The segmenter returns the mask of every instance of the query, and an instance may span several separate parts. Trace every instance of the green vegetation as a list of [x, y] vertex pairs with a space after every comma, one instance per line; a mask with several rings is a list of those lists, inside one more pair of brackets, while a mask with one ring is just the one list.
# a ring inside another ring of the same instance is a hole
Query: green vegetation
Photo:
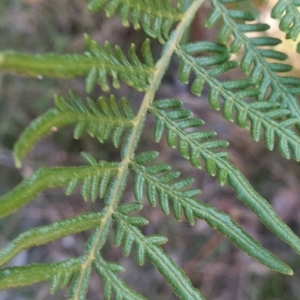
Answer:
[[[80, 166], [52, 167], [39, 168], [10, 191], [0, 198], [0, 216], [5, 217], [13, 214], [32, 201], [40, 193], [51, 188], [64, 187], [66, 195], [71, 195], [79, 184], [82, 200], [95, 202], [95, 210], [24, 231], [0, 250], [0, 289], [19, 287], [46, 281], [51, 282], [50, 292], [55, 293], [61, 288], [67, 288], [69, 300], [86, 300], [92, 273], [96, 273], [103, 282], [103, 299], [144, 299], [143, 292], [134, 290], [117, 274], [125, 269], [119, 264], [107, 261], [104, 254], [106, 247], [122, 247], [124, 256], [128, 256], [134, 248], [137, 264], [143, 266], [149, 260], [180, 299], [206, 299], [162, 246], [168, 238], [159, 234], [145, 234], [143, 228], [150, 223], [144, 209], [150, 205], [181, 222], [184, 218], [189, 225], [194, 225], [197, 219], [203, 220], [248, 255], [270, 269], [291, 276], [294, 270], [265, 248], [226, 213], [201, 201], [201, 191], [193, 186], [194, 179], [174, 170], [178, 167], [164, 160], [154, 148], [141, 148], [140, 143], [146, 139], [148, 120], [154, 118], [152, 140], [159, 143], [163, 140], [183, 158], [188, 161], [190, 170], [203, 169], [222, 186], [229, 186], [235, 193], [237, 198], [249, 208], [265, 226], [300, 255], [300, 239], [276, 213], [267, 200], [257, 192], [229, 157], [227, 140], [217, 138], [215, 130], [203, 128], [204, 120], [194, 116], [181, 99], [160, 97], [160, 90], [172, 58], [179, 61], [178, 78], [183, 85], [190, 85], [191, 93], [199, 97], [208, 88], [207, 101], [212, 110], [221, 111], [223, 119], [249, 131], [253, 141], [263, 140], [266, 149], [278, 151], [284, 158], [300, 161], [300, 108], [298, 99], [300, 78], [290, 76], [292, 66], [283, 62], [288, 56], [274, 48], [282, 40], [266, 35], [270, 25], [255, 22], [256, 14], [249, 1], [243, 1], [246, 11], [233, 1], [211, 0], [212, 11], [205, 21], [206, 26], [217, 32], [215, 41], [200, 40], [189, 42], [186, 37], [198, 9], [202, 9], [204, 0], [174, 1], [90, 0], [87, 7], [92, 11], [104, 10], [108, 19], [118, 13], [123, 25], [143, 30], [147, 37], [140, 45], [132, 44], [127, 51], [106, 41], [102, 47], [86, 33], [85, 38], [85, 51], [81, 54], [40, 54], [32, 55], [14, 51], [0, 51], [0, 70], [38, 79], [46, 77], [62, 78], [85, 77], [85, 92], [92, 95], [84, 101], [78, 93], [70, 91], [68, 96], [54, 95], [55, 107], [39, 115], [23, 132], [14, 146], [15, 167], [21, 168], [24, 158], [42, 138], [69, 125], [74, 125], [74, 139], [80, 139], [86, 134], [105, 145], [112, 143], [119, 153], [111, 160], [97, 159], [86, 150], [81, 154], [86, 164]], [[91, 230], [82, 254], [58, 262], [34, 263], [24, 266], [4, 266], [23, 250], [46, 244], [69, 235]], [[286, 34], [286, 38], [297, 39], [300, 29], [300, 19], [296, 1], [278, 1], [270, 15], [280, 20], [280, 29]], [[126, 85], [142, 94], [142, 100], [139, 106], [131, 99], [130, 93], [120, 96], [116, 91]], [[152, 46], [161, 43], [161, 54], [154, 53]], [[93, 99], [99, 87], [103, 90], [97, 100]], [[231, 71], [234, 78], [223, 76]], [[112, 232], [114, 241], [111, 246]], [[132, 197], [127, 197], [130, 190]]]

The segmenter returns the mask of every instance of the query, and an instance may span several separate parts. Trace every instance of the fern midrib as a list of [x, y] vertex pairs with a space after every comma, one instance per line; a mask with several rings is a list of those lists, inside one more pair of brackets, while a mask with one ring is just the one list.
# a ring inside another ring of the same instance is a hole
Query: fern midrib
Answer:
[[104, 229], [106, 220], [111, 220], [114, 209], [118, 204], [120, 202], [122, 193], [126, 185], [126, 181], [130, 163], [132, 162], [131, 158], [133, 157], [139, 140], [141, 136], [145, 121], [147, 112], [154, 99], [155, 93], [159, 87], [162, 79], [169, 64], [171, 57], [176, 49], [185, 30], [189, 25], [198, 9], [205, 0], [195, 0], [182, 17], [181, 21], [176, 28], [171, 34], [170, 38], [166, 44], [163, 51], [162, 56], [155, 65], [154, 71], [151, 78], [148, 91], [145, 94], [140, 108], [133, 123], [133, 127], [129, 138], [126, 142], [126, 146], [121, 152], [122, 160], [117, 177], [115, 181], [114, 191], [109, 195], [106, 202], [107, 206], [107, 210], [103, 217], [99, 232], [87, 256], [87, 258], [81, 270], [79, 282], [76, 289], [74, 300], [82, 300], [78, 298], [86, 272], [93, 261], [97, 250], [99, 241], [107, 238], [107, 236], [103, 237], [102, 235], [107, 235]]
[[43, 76], [47, 77], [64, 78], [70, 78], [76, 76], [83, 76], [88, 74], [90, 70], [94, 67], [101, 69], [105, 68], [109, 74], [111, 69], [119, 73], [129, 73], [134, 76], [141, 73], [148, 76], [152, 74], [154, 69], [146, 65], [138, 66], [121, 64], [121, 66], [111, 63], [97, 57], [88, 57], [84, 55], [76, 54], [75, 55], [69, 54], [60, 55], [58, 54], [46, 54], [32, 55], [15, 52], [0, 52], [0, 71], [10, 72], [25, 76], [42, 79]]
[[[185, 57], [186, 62], [190, 64], [191, 68], [201, 72], [201, 75], [209, 85], [211, 88], [213, 85], [213, 89], [220, 91], [223, 96], [224, 101], [231, 101], [237, 106], [247, 111], [256, 117], [260, 119], [262, 123], [264, 123], [266, 127], [271, 127], [282, 135], [286, 136], [289, 141], [293, 143], [297, 142], [300, 148], [300, 141], [299, 137], [294, 134], [292, 130], [285, 130], [286, 128], [281, 126], [279, 123], [269, 118], [266, 118], [262, 113], [257, 110], [251, 108], [247, 103], [243, 101], [239, 101], [239, 98], [235, 96], [232, 92], [222, 87], [222, 84], [218, 80], [213, 77], [209, 75], [208, 71], [195, 63], [193, 58], [185, 53], [182, 49], [178, 48], [177, 52], [178, 51], [182, 57]], [[194, 71], [198, 76], [198, 72]]]
[[284, 85], [280, 81], [280, 76], [276, 75], [273, 71], [268, 68], [268, 64], [265, 59], [265, 58], [261, 56], [255, 45], [252, 44], [251, 39], [247, 38], [245, 34], [237, 30], [236, 23], [227, 15], [227, 9], [220, 2], [215, 0], [211, 0], [214, 4], [219, 10], [219, 11], [223, 17], [224, 22], [229, 25], [234, 33], [235, 39], [237, 35], [241, 41], [242, 40], [243, 44], [248, 46], [251, 51], [252, 55], [259, 61], [259, 63], [263, 68], [265, 73], [271, 78], [273, 90], [275, 85], [280, 93], [281, 99], [281, 103], [286, 100], [288, 104], [291, 115], [297, 117], [300, 121], [300, 108], [296, 100], [293, 96], [288, 93], [286, 93], [286, 89]]

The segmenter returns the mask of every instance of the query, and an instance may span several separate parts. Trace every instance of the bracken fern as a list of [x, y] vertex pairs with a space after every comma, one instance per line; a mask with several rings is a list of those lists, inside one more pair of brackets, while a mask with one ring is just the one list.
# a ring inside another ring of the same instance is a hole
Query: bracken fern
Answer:
[[[300, 92], [300, 79], [289, 76], [280, 76], [293, 68], [282, 62], [288, 55], [269, 48], [280, 43], [280, 39], [265, 36], [269, 25], [256, 23], [254, 11], [237, 9], [234, 0], [211, 0], [212, 12], [205, 22], [208, 27], [221, 23], [215, 42], [205, 41], [185, 43], [183, 38], [203, 0], [186, 1], [154, 0], [149, 1], [139, 0], [90, 0], [88, 6], [91, 11], [104, 10], [108, 18], [118, 12], [124, 26], [133, 25], [134, 29], [142, 29], [151, 38], [157, 40], [164, 46], [160, 57], [155, 63], [151, 52], [150, 40], [146, 39], [140, 48], [142, 59], [138, 56], [135, 45], [131, 45], [127, 55], [118, 46], [112, 47], [107, 41], [102, 47], [85, 34], [86, 50], [83, 54], [54, 54], [32, 55], [9, 51], [0, 53], [0, 70], [35, 77], [44, 76], [64, 78], [79, 76], [85, 77], [87, 93], [93, 92], [96, 83], [105, 91], [119, 88], [122, 81], [143, 94], [143, 100], [136, 114], [128, 98], [117, 99], [113, 94], [108, 98], [101, 96], [95, 101], [89, 98], [85, 104], [75, 92], [70, 91], [70, 99], [55, 95], [55, 107], [42, 114], [27, 127], [15, 145], [14, 156], [17, 167], [21, 167], [23, 159], [39, 140], [53, 131], [74, 124], [74, 139], [80, 139], [84, 131], [101, 143], [112, 141], [115, 147], [120, 149], [120, 162], [98, 161], [88, 153], [81, 153], [87, 165], [72, 167], [56, 167], [39, 169], [0, 199], [0, 217], [11, 214], [34, 199], [38, 193], [53, 187], [64, 187], [66, 195], [71, 195], [77, 185], [81, 183], [81, 195], [84, 200], [103, 201], [102, 211], [84, 213], [77, 216], [23, 232], [0, 251], [0, 289], [29, 285], [43, 281], [53, 282], [49, 292], [69, 286], [68, 300], [85, 300], [91, 274], [94, 270], [103, 281], [103, 299], [145, 299], [142, 295], [132, 289], [117, 274], [125, 269], [121, 265], [106, 261], [102, 254], [102, 249], [107, 242], [110, 232], [114, 230], [114, 246], [122, 246], [124, 255], [128, 257], [134, 246], [138, 265], [143, 265], [147, 259], [153, 264], [180, 299], [204, 299], [200, 291], [196, 289], [180, 267], [166, 254], [161, 245], [167, 242], [167, 238], [160, 235], [145, 235], [139, 227], [148, 225], [148, 219], [133, 214], [143, 210], [145, 198], [152, 207], [158, 205], [162, 213], [169, 214], [171, 210], [176, 220], [181, 221], [183, 216], [193, 226], [198, 218], [220, 232], [244, 252], [269, 268], [285, 274], [293, 274], [293, 270], [267, 250], [232, 220], [230, 216], [199, 200], [200, 190], [189, 187], [195, 179], [183, 177], [168, 164], [155, 161], [160, 155], [155, 151], [138, 152], [137, 148], [143, 134], [146, 118], [154, 116], [153, 140], [158, 143], [163, 139], [195, 168], [204, 168], [208, 174], [215, 177], [221, 186], [228, 185], [233, 189], [238, 199], [251, 209], [265, 225], [300, 255], [300, 240], [286, 224], [279, 218], [268, 201], [256, 192], [238, 168], [230, 162], [226, 148], [229, 142], [216, 138], [215, 131], [202, 129], [203, 121], [192, 114], [179, 99], [156, 99], [156, 95], [173, 55], [179, 60], [178, 79], [185, 84], [191, 83], [191, 92], [199, 97], [205, 85], [209, 88], [208, 103], [212, 109], [221, 111], [225, 119], [249, 130], [253, 140], [259, 141], [262, 137], [268, 150], [276, 149], [287, 159], [300, 160], [300, 108], [296, 97]], [[8, 262], [22, 250], [45, 244], [65, 236], [81, 232], [93, 228], [81, 256], [47, 264], [34, 264], [26, 266], [4, 267]], [[280, 19], [280, 29], [286, 33], [288, 38], [296, 39], [300, 31], [300, 19], [296, 1], [279, 0], [272, 10], [272, 17]], [[133, 174], [133, 194], [136, 202], [121, 202], [124, 190], [129, 180], [128, 174]], [[238, 69], [244, 73], [244, 78], [226, 81], [222, 75], [228, 71]], [[232, 58], [232, 54], [238, 54], [239, 61]], [[250, 6], [250, 1], [244, 0], [245, 7]]]

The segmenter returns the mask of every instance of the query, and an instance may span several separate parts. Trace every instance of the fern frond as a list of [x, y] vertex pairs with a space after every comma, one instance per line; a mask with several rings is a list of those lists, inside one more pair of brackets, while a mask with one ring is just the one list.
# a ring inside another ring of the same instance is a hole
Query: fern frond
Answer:
[[50, 188], [63, 186], [67, 189], [65, 191], [67, 195], [71, 194], [79, 182], [82, 181], [81, 194], [85, 200], [92, 199], [93, 202], [98, 197], [103, 198], [106, 193], [108, 185], [113, 175], [117, 174], [119, 165], [118, 163], [110, 163], [103, 161], [98, 162], [91, 156], [85, 153], [82, 154], [89, 166], [65, 167], [41, 168], [28, 178], [24, 180], [10, 192], [0, 198], [0, 205], [1, 209], [0, 213], [0, 217], [2, 217], [10, 214], [18, 208], [22, 207], [35, 198], [36, 195], [40, 192]]
[[[198, 290], [193, 287], [188, 277], [184, 273], [163, 251], [160, 246], [168, 240], [165, 237], [156, 235], [145, 237], [137, 226], [128, 222], [128, 216], [125, 216], [119, 213], [115, 213], [114, 217], [117, 224], [115, 243], [116, 246], [123, 245], [124, 249], [131, 248], [134, 241], [137, 246], [137, 250], [136, 257], [139, 264], [143, 265], [145, 260], [145, 256], [147, 256], [171, 287], [175, 294], [181, 299], [192, 299], [205, 300]], [[125, 254], [127, 254], [127, 250], [125, 250]]]
[[55, 222], [50, 225], [38, 227], [27, 231], [22, 233], [5, 247], [0, 250], [0, 264], [1, 266], [5, 264], [9, 261], [21, 251], [35, 246], [43, 245], [50, 242], [63, 237], [81, 232], [89, 229], [95, 227], [100, 224], [102, 215], [101, 213], [84, 213], [72, 218], [67, 219], [60, 221]]
[[[179, 153], [184, 157], [190, 160], [191, 164], [196, 167], [201, 167], [200, 158], [205, 161], [206, 170], [210, 175], [216, 176], [220, 185], [224, 185], [227, 183], [233, 188], [238, 198], [256, 214], [264, 224], [280, 238], [291, 246], [296, 252], [300, 253], [300, 238], [295, 235], [292, 231], [277, 215], [270, 204], [254, 190], [250, 184], [240, 171], [229, 162], [227, 158], [228, 154], [225, 152], [214, 152], [213, 150], [226, 146], [227, 142], [211, 139], [215, 136], [215, 132], [209, 131], [195, 131], [196, 127], [200, 126], [203, 122], [202, 120], [190, 118], [191, 112], [180, 109], [182, 105], [180, 101], [172, 99], [165, 99], [167, 100], [157, 101], [152, 104], [150, 111], [156, 118], [156, 123], [154, 131], [154, 137], [157, 142], [161, 139], [164, 130], [166, 127], [168, 145], [174, 148], [178, 148]], [[187, 128], [191, 128], [195, 132], [188, 132]], [[165, 109], [172, 109], [166, 112]]]
[[40, 282], [47, 281], [52, 281], [51, 293], [55, 291], [59, 286], [63, 287], [67, 285], [72, 277], [80, 270], [83, 259], [80, 257], [66, 260], [61, 262], [49, 264], [34, 264], [26, 266], [9, 267], [9, 268], [0, 269], [0, 290], [15, 287], [25, 286]]
[[172, 7], [172, 4], [167, 0], [150, 0], [146, 1], [124, 0], [90, 0], [89, 3], [88, 8], [93, 11], [104, 9], [106, 13], [107, 17], [111, 17], [118, 9], [123, 25], [127, 28], [131, 22], [136, 30], [142, 27], [146, 34], [153, 38], [158, 39], [163, 44], [169, 36], [169, 32], [173, 24], [181, 19], [182, 15], [181, 8], [178, 4], [177, 9]]
[[189, 189], [188, 187], [194, 180], [191, 178], [187, 178], [176, 181], [173, 180], [178, 177], [178, 172], [172, 172], [170, 166], [163, 164], [158, 164], [147, 167], [141, 165], [133, 162], [132, 167], [135, 172], [135, 180], [134, 191], [138, 201], [142, 201], [141, 197], [146, 185], [146, 194], [149, 202], [152, 206], [156, 205], [156, 200], [158, 197], [161, 209], [165, 213], [169, 214], [169, 201], [172, 201], [172, 206], [175, 218], [181, 222], [182, 212], [191, 226], [195, 224], [194, 218], [198, 218], [206, 221], [208, 225], [220, 232], [246, 253], [266, 266], [272, 269], [285, 274], [294, 274], [291, 269], [259, 244], [256, 240], [249, 235], [240, 227], [227, 215], [219, 211], [214, 208], [195, 199], [195, 197], [199, 195], [201, 191], [197, 189]]
[[111, 299], [113, 294], [115, 297], [115, 299], [126, 300], [141, 300], [146, 299], [141, 295], [128, 286], [124, 281], [119, 278], [116, 274], [117, 273], [125, 271], [125, 270], [121, 265], [114, 263], [109, 263], [103, 260], [103, 259], [98, 253], [96, 259], [94, 263], [94, 267], [96, 271], [102, 279], [104, 284], [103, 293], [105, 299]]
[[[286, 33], [286, 37], [287, 39], [291, 39], [295, 41], [299, 35], [300, 31], [300, 13], [298, 9], [299, 6], [300, 8], [300, 2], [296, 0], [279, 0], [276, 4], [272, 9], [271, 13], [271, 17], [280, 21], [279, 26], [280, 30]], [[297, 51], [298, 53], [300, 49], [299, 43], [298, 42]]]
[[112, 78], [114, 88], [119, 88], [120, 84], [119, 79], [138, 90], [143, 91], [147, 90], [148, 84], [152, 74], [155, 71], [154, 64], [150, 48], [149, 40], [145, 41], [142, 46], [142, 54], [146, 63], [142, 63], [136, 54], [134, 44], [130, 45], [128, 59], [124, 54], [118, 45], [113, 49], [107, 41], [103, 47], [100, 46], [87, 35], [85, 37], [87, 50], [84, 55], [76, 54], [68, 54], [62, 55], [49, 53], [49, 54], [32, 55], [15, 52], [0, 52], [0, 71], [12, 72], [16, 74], [37, 78], [49, 77], [62, 78], [70, 78], [78, 76], [82, 76], [86, 77], [86, 91], [90, 93], [97, 82], [105, 92], [110, 90], [107, 80], [109, 74]]
[[[189, 73], [193, 71], [196, 77], [191, 89], [194, 94], [200, 95], [206, 81], [210, 88], [209, 99], [209, 104], [215, 110], [222, 110], [223, 117], [229, 121], [233, 121], [236, 111], [236, 122], [238, 126], [250, 129], [251, 137], [256, 141], [260, 141], [262, 129], [264, 132], [263, 138], [268, 149], [273, 151], [275, 144], [275, 140], [278, 140], [277, 148], [284, 157], [288, 159], [292, 156], [296, 161], [300, 161], [300, 137], [289, 127], [300, 124], [300, 119], [290, 117], [290, 111], [279, 107], [279, 103], [275, 102], [263, 101], [255, 102], [259, 93], [259, 89], [253, 89], [253, 81], [249, 79], [232, 81], [221, 82], [215, 78], [215, 75], [222, 73], [224, 69], [231, 67], [231, 63], [226, 61], [220, 65], [215, 65], [223, 56], [226, 60], [226, 52], [222, 55], [222, 46], [213, 43], [201, 42], [195, 44], [187, 45], [177, 50], [177, 54], [179, 57], [182, 65], [179, 76], [180, 80], [187, 83], [189, 78]], [[191, 54], [195, 52], [198, 54], [209, 49], [218, 54], [208, 57], [193, 57]], [[223, 106], [220, 105], [220, 97], [224, 102]], [[204, 67], [214, 65], [209, 69]], [[251, 98], [252, 102], [248, 102]]]
[[[80, 299], [84, 299], [88, 286], [88, 282], [91, 270], [91, 263], [92, 263], [96, 253], [102, 248], [108, 237], [113, 211], [118, 205], [121, 199], [121, 196], [126, 186], [130, 162], [140, 139], [147, 112], [149, 105], [154, 99], [155, 91], [159, 86], [170, 59], [175, 49], [174, 47], [179, 41], [184, 32], [186, 27], [190, 24], [197, 9], [203, 2], [203, 0], [196, 0], [186, 12], [185, 17], [175, 30], [172, 35], [173, 38], [166, 43], [163, 53], [163, 57], [156, 63], [157, 72], [154, 72], [151, 81], [151, 87], [146, 93], [142, 104], [137, 114], [133, 127], [127, 134], [120, 152], [122, 160], [117, 176], [112, 180], [105, 199], [105, 203], [107, 212], [103, 218], [105, 218], [106, 222], [102, 222], [98, 228], [92, 234], [86, 246], [86, 260], [80, 273], [73, 281], [71, 288], [71, 296]], [[180, 276], [175, 279], [167, 280], [176, 289], [175, 284]], [[182, 289], [189, 289], [189, 285], [185, 283], [185, 287], [179, 288], [179, 292]], [[179, 272], [174, 272], [175, 278], [178, 273]], [[198, 299], [198, 297], [192, 297], [192, 299]], [[192, 292], [187, 290], [188, 295]], [[168, 269], [168, 264], [164, 266]]]
[[29, 124], [18, 140], [14, 147], [14, 157], [17, 167], [21, 167], [21, 162], [25, 156], [41, 138], [51, 133], [54, 129], [56, 130], [68, 125], [75, 124], [74, 135], [74, 139], [79, 139], [85, 130], [91, 136], [96, 138], [102, 143], [111, 137], [114, 145], [118, 147], [122, 136], [125, 130], [131, 127], [135, 116], [126, 98], [122, 98], [118, 103], [113, 95], [108, 99], [101, 97], [95, 102], [88, 98], [88, 103], [86, 107], [75, 93], [70, 91], [70, 100], [67, 100], [62, 97], [56, 95], [55, 100], [56, 108], [52, 108]]
[[[290, 93], [284, 77], [278, 76], [277, 72], [287, 72], [291, 70], [292, 66], [279, 62], [287, 58], [286, 54], [273, 50], [262, 49], [258, 47], [265, 46], [272, 47], [282, 42], [279, 39], [271, 37], [256, 37], [250, 38], [246, 36], [245, 32], [265, 32], [270, 26], [266, 24], [244, 24], [239, 21], [248, 21], [255, 20], [255, 16], [249, 11], [232, 10], [224, 5], [229, 2], [235, 2], [234, 0], [230, 1], [224, 0], [211, 0], [213, 8], [213, 12], [205, 23], [209, 27], [213, 26], [217, 20], [222, 19], [222, 27], [218, 35], [218, 41], [225, 45], [232, 35], [233, 41], [230, 46], [230, 52], [237, 53], [243, 45], [245, 50], [241, 63], [241, 67], [244, 72], [248, 74], [256, 81], [258, 81], [259, 92], [258, 100], [267, 99], [270, 101], [276, 101], [281, 103], [282, 108], [286, 108], [290, 110], [290, 115], [300, 120], [300, 107], [296, 99], [292, 94], [299, 94], [300, 90], [296, 88], [294, 93]], [[274, 59], [278, 61], [270, 63], [266, 59]]]

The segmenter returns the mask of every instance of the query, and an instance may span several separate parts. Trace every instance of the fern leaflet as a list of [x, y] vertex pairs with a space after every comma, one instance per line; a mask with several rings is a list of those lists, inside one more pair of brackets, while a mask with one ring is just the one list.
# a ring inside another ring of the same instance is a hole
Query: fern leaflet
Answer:
[[67, 195], [71, 194], [79, 182], [82, 181], [81, 193], [82, 197], [86, 200], [90, 199], [94, 202], [98, 196], [102, 198], [105, 196], [109, 183], [113, 175], [117, 174], [119, 163], [110, 163], [103, 161], [98, 162], [91, 156], [83, 152], [83, 157], [89, 165], [88, 166], [70, 167], [41, 168], [28, 178], [23, 181], [11, 191], [0, 198], [0, 204], [1, 208], [0, 215], [2, 217], [10, 214], [17, 209], [24, 206], [36, 196], [40, 192], [46, 189], [63, 186]]
[[[231, 240], [234, 244], [250, 256], [256, 259], [266, 266], [277, 271], [288, 274], [292, 274], [292, 270], [266, 250], [255, 240], [250, 236], [241, 228], [231, 220], [229, 216], [208, 205], [196, 200], [195, 197], [199, 195], [201, 191], [197, 189], [188, 189], [187, 186], [193, 182], [193, 178], [186, 178], [179, 181], [173, 181], [179, 176], [179, 172], [172, 172], [167, 164], [159, 164], [146, 167], [140, 165], [141, 157], [137, 156], [138, 163], [133, 163], [132, 167], [135, 172], [135, 184], [134, 189], [137, 200], [141, 202], [145, 185], [146, 187], [146, 194], [149, 202], [152, 206], [156, 206], [156, 198], [158, 198], [161, 209], [164, 213], [169, 214], [169, 200], [172, 200], [172, 206], [175, 218], [179, 221], [182, 219], [182, 211], [190, 225], [195, 225], [194, 217], [205, 220], [212, 228], [216, 229]], [[153, 153], [143, 153], [142, 156], [148, 155]]]
[[[188, 128], [194, 129], [204, 123], [200, 120], [195, 122], [191, 117], [191, 112], [181, 109], [181, 102], [173, 99], [167, 99], [153, 102], [150, 112], [156, 117], [156, 125], [154, 131], [154, 137], [157, 142], [161, 139], [164, 129], [166, 127], [168, 145], [174, 148], [178, 148], [180, 154], [185, 158], [189, 159], [192, 165], [199, 168], [201, 166], [199, 162], [200, 158], [204, 160], [206, 165], [206, 171], [211, 175], [217, 177], [218, 182], [222, 185], [228, 183], [234, 190], [238, 198], [252, 210], [253, 210], [263, 223], [279, 237], [293, 248], [296, 252], [300, 253], [300, 240], [282, 220], [277, 215], [270, 204], [254, 190], [247, 180], [238, 169], [233, 166], [227, 159], [228, 154], [225, 152], [214, 152], [212, 150], [226, 146], [227, 142], [215, 140], [211, 140], [215, 135], [213, 131], [195, 132], [186, 132]], [[164, 111], [169, 109], [171, 111]]]
[[[300, 7], [300, 2], [296, 0], [279, 0], [276, 4], [272, 9], [271, 16], [276, 19], [280, 20], [279, 26], [280, 30], [286, 33], [286, 38], [289, 39], [296, 40], [299, 35], [300, 29], [300, 13], [298, 9], [299, 5]], [[300, 52], [300, 47], [298, 42], [297, 48], [297, 52]]]
[[114, 14], [119, 8], [119, 14], [124, 26], [129, 26], [130, 22], [133, 24], [135, 29], [142, 28], [150, 37], [158, 39], [163, 44], [169, 36], [169, 32], [173, 24], [181, 19], [182, 15], [180, 1], [176, 9], [173, 8], [171, 3], [167, 0], [158, 1], [160, 0], [141, 1], [127, 0], [114, 0], [110, 1], [106, 0], [90, 0], [88, 6], [90, 10], [94, 11], [104, 9], [108, 17]]
[[60, 221], [55, 222], [50, 225], [38, 227], [27, 231], [21, 234], [11, 242], [7, 246], [0, 250], [0, 266], [4, 265], [20, 252], [24, 250], [34, 246], [43, 245], [59, 238], [84, 231], [97, 226], [101, 221], [102, 213], [84, 213], [86, 214], [81, 214], [75, 217]]
[[152, 55], [150, 49], [149, 40], [145, 41], [142, 47], [142, 53], [146, 63], [142, 63], [136, 54], [134, 44], [130, 45], [128, 59], [117, 45], [114, 50], [107, 41], [103, 47], [100, 46], [87, 35], [85, 37], [87, 50], [84, 55], [74, 54], [58, 55], [60, 54], [48, 54], [32, 55], [15, 52], [2, 52], [0, 55], [0, 71], [12, 72], [21, 75], [38, 78], [47, 77], [70, 78], [77, 76], [86, 76], [86, 91], [91, 92], [97, 82], [105, 92], [110, 90], [107, 80], [109, 74], [112, 78], [114, 88], [119, 88], [120, 84], [119, 79], [140, 91], [146, 91], [147, 87], [152, 74], [155, 70]]
[[137, 254], [136, 256], [139, 264], [143, 264], [145, 255], [146, 255], [173, 289], [176, 295], [181, 299], [195, 299], [204, 300], [204, 299], [200, 292], [193, 287], [189, 279], [178, 266], [176, 266], [172, 260], [165, 254], [159, 245], [164, 243], [168, 240], [162, 236], [153, 236], [145, 237], [136, 226], [136, 224], [131, 224], [126, 217], [117, 212], [113, 217], [116, 219], [117, 225], [115, 243], [117, 246], [122, 244], [125, 250], [125, 255], [130, 252], [133, 242], [137, 243]]
[[[295, 87], [293, 82], [299, 82], [298, 79], [292, 80], [286, 79], [276, 74], [278, 72], [288, 72], [293, 68], [289, 65], [280, 63], [270, 63], [265, 60], [269, 58], [281, 61], [287, 58], [286, 54], [272, 50], [257, 48], [263, 46], [275, 46], [282, 42], [279, 39], [271, 37], [256, 37], [250, 38], [245, 35], [245, 32], [265, 32], [270, 26], [266, 24], [246, 24], [237, 22], [237, 20], [251, 21], [255, 20], [255, 16], [249, 11], [232, 10], [226, 7], [224, 4], [232, 1], [211, 0], [212, 5], [214, 10], [206, 22], [207, 27], [213, 26], [217, 20], [222, 19], [223, 23], [222, 28], [218, 35], [218, 41], [226, 45], [231, 34], [234, 37], [230, 47], [231, 52], [236, 53], [240, 50], [241, 46], [244, 46], [245, 50], [241, 64], [242, 70], [247, 73], [251, 73], [251, 78], [257, 81], [260, 90], [258, 100], [267, 99], [270, 101], [275, 101], [280, 102], [283, 108], [289, 109], [291, 116], [300, 120], [300, 107], [293, 95], [300, 93], [299, 89], [295, 88], [293, 93], [288, 90], [290, 83]], [[269, 93], [269, 88], [272, 91]]]
[[127, 286], [115, 273], [126, 271], [121, 265], [115, 263], [111, 263], [105, 262], [101, 256], [98, 253], [94, 265], [96, 271], [102, 279], [104, 284], [104, 289], [103, 291], [104, 299], [111, 299], [112, 294], [115, 294], [115, 299], [125, 300], [127, 299], [138, 300], [147, 299], [132, 289]]
[[0, 270], [0, 290], [13, 287], [30, 285], [38, 282], [47, 281], [52, 281], [52, 285], [51, 290], [53, 293], [59, 286], [63, 287], [68, 284], [70, 280], [74, 275], [80, 268], [83, 260], [80, 256], [80, 258], [74, 258], [64, 261], [56, 263], [48, 264], [34, 264], [26, 266], [21, 266], [5, 268]]
[[[250, 128], [251, 136], [255, 141], [259, 141], [262, 129], [264, 129], [264, 140], [266, 145], [269, 150], [273, 150], [275, 143], [275, 136], [278, 140], [278, 150], [284, 157], [289, 159], [292, 155], [296, 161], [300, 161], [300, 138], [290, 127], [293, 125], [300, 125], [300, 119], [290, 117], [290, 111], [286, 109], [280, 108], [278, 102], [261, 101], [255, 102], [260, 90], [253, 88], [253, 81], [248, 79], [223, 82], [218, 81], [215, 76], [221, 74], [225, 71], [232, 69], [236, 65], [227, 60], [226, 50], [216, 43], [200, 42], [193, 44], [189, 44], [180, 48], [176, 52], [180, 59], [181, 63], [181, 68], [179, 72], [179, 79], [185, 83], [188, 83], [190, 71], [193, 71], [196, 77], [190, 90], [195, 94], [200, 96], [204, 83], [207, 82], [210, 88], [209, 99], [209, 103], [212, 108], [216, 110], [222, 110], [223, 117], [230, 121], [234, 121], [234, 109], [236, 112], [236, 119], [237, 125], [243, 128]], [[208, 57], [194, 57], [190, 54], [198, 54], [208, 50], [212, 53], [218, 53]], [[224, 99], [224, 104], [221, 108], [219, 98]], [[209, 69], [204, 67], [212, 65]], [[252, 98], [252, 103], [248, 101]]]
[[20, 137], [14, 147], [14, 156], [17, 167], [21, 167], [21, 161], [27, 153], [37, 142], [41, 138], [51, 133], [53, 128], [56, 130], [71, 124], [76, 124], [74, 131], [74, 138], [79, 140], [85, 129], [90, 136], [95, 137], [102, 143], [110, 137], [111, 137], [115, 147], [119, 146], [120, 140], [122, 135], [125, 130], [131, 127], [134, 119], [134, 114], [126, 98], [121, 98], [119, 105], [114, 96], [110, 96], [110, 98], [100, 97], [95, 104], [89, 97], [87, 107], [82, 103], [74, 92], [70, 92], [71, 99], [69, 101], [59, 96], [55, 97], [56, 108], [51, 109], [32, 122], [26, 129]]

